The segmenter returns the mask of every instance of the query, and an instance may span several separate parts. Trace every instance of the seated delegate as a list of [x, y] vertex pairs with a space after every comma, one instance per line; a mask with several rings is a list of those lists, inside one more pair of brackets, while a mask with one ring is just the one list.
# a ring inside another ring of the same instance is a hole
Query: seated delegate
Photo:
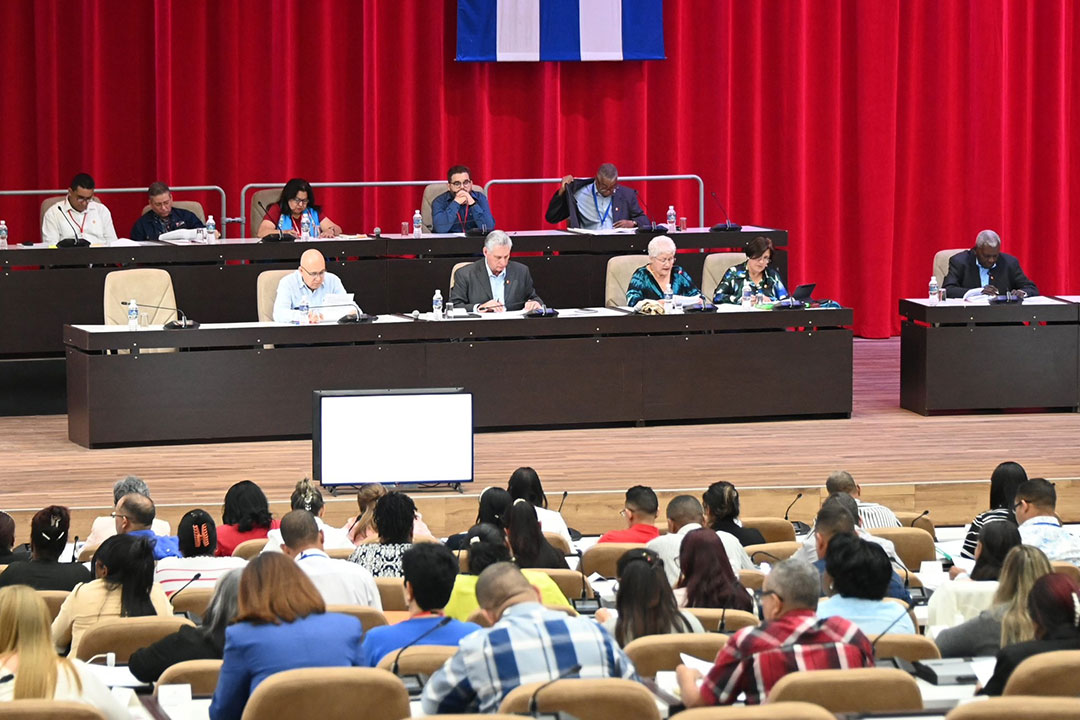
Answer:
[[954, 298], [964, 297], [969, 291], [981, 288], [981, 294], [993, 296], [1000, 295], [1033, 296], [1038, 294], [1037, 287], [1023, 272], [1016, 257], [1001, 252], [1001, 237], [993, 230], [983, 230], [977, 236], [974, 248], [953, 255], [949, 260], [949, 268], [943, 282], [947, 297]]
[[117, 238], [111, 214], [108, 208], [95, 197], [95, 183], [92, 177], [85, 173], [78, 173], [72, 180], [66, 197], [57, 204], [52, 206], [43, 214], [41, 232], [44, 245], [55, 246], [63, 240], [83, 240], [95, 245], [107, 244]]
[[604, 163], [599, 167], [595, 178], [574, 179], [573, 175], [566, 175], [558, 189], [551, 199], [545, 217], [548, 223], [557, 223], [567, 219], [568, 227], [595, 230], [622, 228], [649, 227], [651, 222], [640, 206], [636, 191], [618, 184], [618, 172], [614, 164]]
[[485, 233], [495, 229], [495, 221], [484, 193], [473, 189], [469, 167], [462, 165], [454, 165], [448, 172], [447, 192], [433, 198], [431, 210], [433, 231], [437, 233], [458, 233], [470, 230], [479, 230]]
[[300, 178], [293, 178], [287, 182], [282, 191], [279, 201], [271, 205], [259, 225], [256, 235], [260, 238], [278, 232], [300, 238], [304, 216], [310, 220], [312, 237], [327, 238], [335, 237], [342, 232], [342, 228], [332, 221], [329, 217], [321, 216], [322, 208], [316, 203], [314, 190], [308, 182]]
[[[162, 234], [181, 229], [194, 229], [203, 228], [204, 224], [193, 212], [173, 206], [173, 198], [170, 188], [163, 182], [153, 182], [148, 189], [148, 200], [150, 209], [135, 222], [131, 230], [130, 239], [137, 241], [157, 241]], [[215, 231], [215, 236], [221, 235]]]
[[786, 297], [788, 293], [777, 271], [769, 267], [774, 253], [774, 247], [771, 239], [764, 236], [757, 236], [747, 241], [744, 247], [747, 260], [728, 269], [716, 289], [713, 301], [717, 304], [724, 303], [737, 304], [741, 302], [744, 290], [748, 286], [755, 303], [761, 299], [778, 300]]
[[[345, 294], [345, 290], [339, 278], [334, 274], [327, 271], [325, 259], [321, 252], [314, 248], [310, 248], [302, 254], [298, 269], [282, 278], [278, 286], [275, 298], [273, 313], [273, 322], [318, 323], [324, 318], [317, 308], [325, 302], [327, 295], [336, 295]], [[304, 308], [308, 308], [305, 315]]]
[[476, 312], [532, 311], [540, 308], [542, 303], [534, 288], [531, 273], [527, 265], [509, 260], [513, 241], [505, 232], [496, 230], [487, 236], [483, 250], [484, 257], [457, 271], [450, 297], [450, 302]]
[[643, 300], [662, 300], [665, 294], [669, 293], [675, 296], [693, 297], [702, 295], [687, 272], [675, 264], [676, 246], [673, 240], [665, 236], [657, 236], [648, 243], [648, 263], [634, 272], [628, 285], [626, 300], [628, 306], [633, 307]]

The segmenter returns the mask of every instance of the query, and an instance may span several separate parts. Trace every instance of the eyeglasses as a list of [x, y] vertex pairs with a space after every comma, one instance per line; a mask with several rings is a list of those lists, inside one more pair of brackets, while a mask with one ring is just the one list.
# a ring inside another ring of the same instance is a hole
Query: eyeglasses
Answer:
[[73, 200], [73, 202], [82, 203], [86, 203], [90, 202], [93, 196], [86, 196], [76, 195]]
[[1024, 500], [1020, 500], [1015, 503], [1012, 507], [1012, 510], [1014, 514], [1018, 508], [1025, 502]]
[[759, 602], [768, 596], [775, 596], [779, 601], [783, 602], [783, 598], [776, 591], [768, 590], [761, 590], [758, 596]]
[[762, 255], [762, 256], [755, 258], [749, 258], [752, 260], [763, 262], [767, 264], [771, 263], [771, 256]]
[[467, 179], [463, 181], [454, 181], [449, 183], [450, 187], [455, 188], [467, 187], [472, 185], [471, 179]]
[[307, 198], [302, 198], [304, 199], [296, 197], [289, 199], [288, 203], [299, 205], [306, 205], [311, 201]]
[[129, 516], [126, 515], [121, 513], [113, 512], [109, 514], [112, 519], [119, 518], [129, 519]]
[[319, 271], [313, 272], [306, 269], [301, 266], [301, 270], [306, 274], [312, 277], [324, 277], [326, 273], [326, 269]]

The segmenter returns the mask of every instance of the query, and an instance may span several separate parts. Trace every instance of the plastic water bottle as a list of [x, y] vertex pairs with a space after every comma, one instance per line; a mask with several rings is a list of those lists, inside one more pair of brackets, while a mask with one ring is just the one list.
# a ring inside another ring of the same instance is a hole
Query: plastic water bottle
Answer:
[[8, 245], [8, 239], [9, 233], [8, 228], [5, 220], [0, 220], [0, 249], [6, 249]]
[[940, 288], [936, 276], [932, 275], [930, 279], [928, 294], [929, 305], [934, 306], [938, 305], [940, 298]]
[[305, 212], [301, 219], [301, 240], [310, 240], [312, 233], [312, 223], [309, 215]]
[[678, 230], [677, 221], [677, 214], [673, 205], [669, 205], [666, 217], [666, 221], [669, 231], [674, 232]]
[[422, 218], [419, 208], [414, 213], [412, 220], [412, 232], [414, 237], [419, 237], [422, 233]]
[[139, 309], [135, 299], [131, 298], [128, 303], [128, 331], [137, 331], [139, 328]]
[[436, 289], [432, 299], [432, 315], [434, 320], [439, 320], [443, 319], [443, 308], [444, 304], [440, 289]]
[[212, 244], [216, 242], [216, 223], [213, 215], [209, 215], [205, 224], [207, 243]]
[[674, 305], [673, 294], [671, 291], [664, 291], [662, 303], [665, 313], [673, 313], [674, 309]]
[[741, 300], [741, 306], [744, 308], [751, 308], [753, 305], [753, 293], [748, 282], [744, 284]]
[[310, 320], [310, 310], [308, 298], [306, 296], [301, 299], [298, 309], [300, 316], [297, 324], [309, 324]]

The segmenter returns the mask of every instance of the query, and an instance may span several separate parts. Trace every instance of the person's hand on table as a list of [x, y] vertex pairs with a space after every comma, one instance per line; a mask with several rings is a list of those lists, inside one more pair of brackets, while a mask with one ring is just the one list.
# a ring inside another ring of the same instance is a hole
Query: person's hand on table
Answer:
[[298, 238], [300, 232], [292, 228], [287, 229], [281, 229], [277, 231], [283, 235], [289, 235]]
[[477, 306], [477, 312], [505, 312], [505, 306], [497, 300], [493, 299]]
[[992, 284], [988, 284], [982, 288], [982, 294], [992, 296], [998, 296], [999, 292], [998, 288]]
[[616, 221], [613, 225], [614, 228], [634, 228], [638, 226], [633, 220], [625, 219], [623, 220]]
[[1013, 297], [1018, 299], [1022, 299], [1027, 297], [1027, 293], [1023, 290], [1018, 289], [1010, 292], [1009, 294]]
[[524, 308], [524, 312], [530, 312], [542, 309], [542, 304], [534, 300], [530, 300], [525, 303]]
[[955, 565], [950, 568], [949, 572], [949, 576], [951, 580], [956, 580], [959, 576], [968, 574], [963, 569]]
[[595, 621], [601, 624], [605, 623], [609, 620], [611, 616], [610, 611], [606, 608], [599, 608], [594, 615]]
[[320, 229], [319, 238], [333, 238], [339, 235], [343, 231], [338, 225], [330, 225], [330, 226]]
[[310, 310], [308, 314], [308, 320], [309, 324], [317, 324], [323, 321], [324, 317], [322, 313], [314, 310]]

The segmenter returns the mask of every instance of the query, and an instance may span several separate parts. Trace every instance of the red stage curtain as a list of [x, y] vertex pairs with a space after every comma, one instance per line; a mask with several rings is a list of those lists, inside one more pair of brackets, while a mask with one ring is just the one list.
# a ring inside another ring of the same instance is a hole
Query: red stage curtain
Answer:
[[[77, 170], [92, 172], [100, 186], [212, 183], [227, 189], [236, 215], [242, 185], [300, 175], [312, 180], [439, 179], [451, 163], [469, 164], [474, 178], [590, 175], [601, 161], [615, 161], [623, 175], [697, 172], [740, 222], [790, 230], [792, 282], [817, 281], [819, 294], [855, 307], [857, 333], [878, 338], [897, 332], [896, 299], [924, 294], [935, 250], [969, 245], [981, 228], [995, 228], [1044, 292], [1077, 291], [1080, 269], [1071, 254], [1072, 199], [1080, 193], [1079, 133], [1071, 127], [1078, 95], [1076, 10], [1069, 0], [667, 0], [664, 13], [668, 60], [642, 63], [462, 64], [454, 62], [455, 0], [185, 0], [13, 0], [0, 4], [3, 43], [0, 189], [63, 186]], [[397, 229], [419, 203], [419, 191], [320, 191], [327, 212], [348, 230]], [[502, 227], [540, 228], [551, 187], [494, 189], [493, 210]], [[674, 203], [682, 216], [697, 217], [695, 186], [655, 182], [640, 189], [655, 216]], [[0, 200], [0, 215], [12, 225], [13, 240], [37, 235], [37, 201]], [[141, 197], [108, 200], [123, 236], [145, 201]], [[722, 219], [709, 198], [707, 222]]]

